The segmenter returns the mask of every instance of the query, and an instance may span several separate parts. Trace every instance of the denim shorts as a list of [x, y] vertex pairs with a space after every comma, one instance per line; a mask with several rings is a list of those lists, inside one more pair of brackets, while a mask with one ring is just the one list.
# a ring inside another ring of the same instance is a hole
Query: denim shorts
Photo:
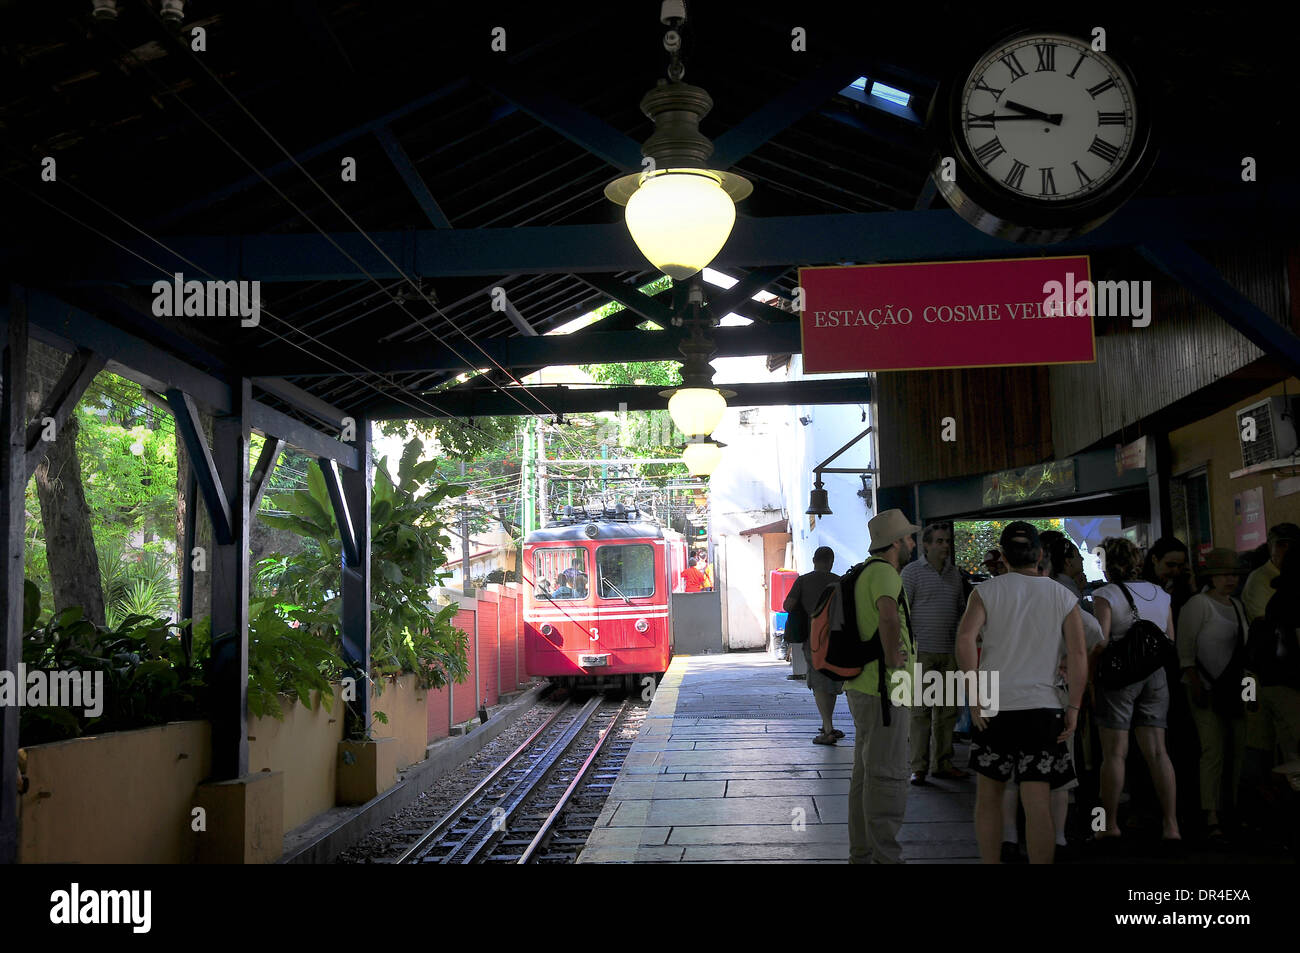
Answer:
[[1096, 719], [1099, 727], [1115, 730], [1126, 731], [1131, 727], [1167, 727], [1167, 718], [1170, 701], [1166, 672], [1162, 667], [1144, 680], [1119, 688], [1104, 688], [1098, 684], [1096, 691]]

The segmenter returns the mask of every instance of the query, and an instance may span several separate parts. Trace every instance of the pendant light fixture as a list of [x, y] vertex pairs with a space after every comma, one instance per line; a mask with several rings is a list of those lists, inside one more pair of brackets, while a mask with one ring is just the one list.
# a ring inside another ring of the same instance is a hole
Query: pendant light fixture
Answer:
[[734, 396], [735, 392], [714, 387], [712, 380], [714, 370], [708, 360], [717, 348], [705, 331], [705, 319], [703, 313], [703, 286], [697, 275], [692, 281], [687, 300], [690, 313], [691, 334], [678, 345], [682, 356], [682, 386], [661, 391], [660, 396], [669, 398], [668, 409], [675, 426], [689, 438], [707, 436], [716, 429], [726, 409], [726, 398]]
[[692, 438], [687, 444], [683, 451], [682, 462], [686, 465], [691, 476], [710, 476], [721, 461], [723, 444], [711, 441], [706, 438]]
[[679, 2], [663, 3], [661, 21], [670, 26], [663, 43], [670, 56], [667, 81], [663, 79], [641, 99], [640, 110], [655, 122], [655, 131], [641, 148], [649, 169], [619, 178], [604, 188], [608, 199], [626, 207], [625, 220], [635, 244], [655, 267], [676, 280], [688, 279], [709, 264], [725, 245], [735, 221], [735, 204], [750, 194], [753, 185], [740, 175], [706, 169], [706, 163], [713, 151], [713, 143], [698, 130], [700, 120], [712, 109], [713, 102], [706, 90], [682, 82], [681, 37], [676, 28], [685, 21], [685, 5]]

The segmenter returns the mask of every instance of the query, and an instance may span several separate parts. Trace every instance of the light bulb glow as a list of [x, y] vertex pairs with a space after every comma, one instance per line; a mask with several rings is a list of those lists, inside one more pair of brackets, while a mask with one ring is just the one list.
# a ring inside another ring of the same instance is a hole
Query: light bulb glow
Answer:
[[682, 280], [700, 271], [714, 259], [728, 239], [735, 222], [735, 205], [716, 177], [700, 170], [669, 170], [645, 177], [626, 205], [626, 223], [635, 243], [650, 262], [675, 280]]
[[683, 451], [682, 461], [688, 468], [689, 474], [693, 476], [706, 476], [711, 475], [721, 461], [722, 455], [722, 449], [717, 443], [709, 442], [689, 443]]
[[679, 388], [668, 401], [668, 409], [673, 422], [682, 433], [689, 437], [696, 436], [706, 436], [716, 429], [726, 409], [726, 401], [718, 390], [710, 388]]

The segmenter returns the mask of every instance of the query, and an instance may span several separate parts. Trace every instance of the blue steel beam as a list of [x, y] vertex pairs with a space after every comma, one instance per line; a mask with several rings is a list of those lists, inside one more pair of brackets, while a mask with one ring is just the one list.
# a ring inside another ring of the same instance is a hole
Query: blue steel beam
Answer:
[[528, 88], [508, 77], [494, 75], [480, 80], [483, 85], [534, 118], [597, 157], [624, 171], [640, 171], [642, 155], [640, 144], [604, 121], [548, 93], [532, 88]]
[[[948, 209], [738, 219], [730, 240], [713, 263], [718, 268], [833, 262], [898, 262], [1076, 253], [1094, 249], [1166, 242], [1238, 239], [1242, 233], [1292, 236], [1300, 203], [1300, 188], [1290, 183], [1283, 188], [1263, 186], [1251, 193], [1132, 200], [1101, 227], [1075, 238], [1048, 246], [1024, 245], [995, 238], [973, 228]], [[369, 235], [409, 276], [448, 277], [520, 274], [641, 271], [648, 266], [623, 224], [374, 232]], [[175, 237], [170, 246], [218, 276], [278, 281], [358, 280], [367, 277], [360, 267], [342, 256], [319, 234]], [[148, 284], [157, 279], [157, 271], [124, 251], [88, 248], [63, 257], [70, 264], [66, 279]], [[358, 233], [336, 233], [332, 238], [376, 278], [398, 278], [398, 271]], [[152, 246], [141, 250], [176, 270], [194, 270]]]
[[394, 167], [434, 228], [452, 228], [451, 224], [441, 209], [407, 153], [389, 127], [385, 125], [375, 130], [375, 134]]
[[[600, 331], [530, 337], [492, 338], [478, 342], [487, 356], [481, 356], [477, 348], [461, 349], [469, 360], [461, 359], [433, 338], [405, 343], [395, 348], [389, 343], [349, 349], [349, 353], [369, 370], [378, 373], [465, 372], [491, 364], [514, 369], [585, 363], [600, 364], [655, 360], [680, 360], [678, 345], [684, 336], [681, 330], [671, 329], [662, 332], [632, 330], [620, 332]], [[716, 328], [713, 333], [717, 357], [748, 356], [795, 352], [801, 349], [799, 325], [790, 314], [762, 305], [785, 320], [782, 324]], [[338, 370], [294, 348], [280, 351], [259, 350], [248, 373], [258, 382], [263, 374], [298, 378], [338, 376]]]
[[856, 57], [841, 57], [833, 60], [817, 72], [761, 107], [714, 140], [715, 150], [709, 161], [710, 168], [726, 170], [771, 138], [809, 114], [862, 75], [861, 61]]
[[1137, 249], [1146, 259], [1193, 294], [1200, 298], [1238, 331], [1268, 355], [1279, 359], [1295, 374], [1300, 375], [1300, 339], [1285, 326], [1274, 320], [1224, 280], [1215, 268], [1186, 244], [1178, 242], [1144, 244]]
[[[379, 117], [352, 128], [295, 154], [293, 159], [300, 164], [327, 153], [367, 133], [375, 133], [392, 122], [448, 96], [460, 91], [469, 85], [468, 80], [462, 78], [400, 106]], [[286, 159], [256, 173], [248, 175], [219, 189], [155, 218], [147, 224], [150, 229], [165, 228], [171, 224], [263, 182], [262, 176], [272, 179], [294, 167], [294, 161]]]

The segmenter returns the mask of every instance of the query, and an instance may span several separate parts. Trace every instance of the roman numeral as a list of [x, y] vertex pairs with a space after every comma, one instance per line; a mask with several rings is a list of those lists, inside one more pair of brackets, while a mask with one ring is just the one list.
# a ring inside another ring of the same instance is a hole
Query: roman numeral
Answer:
[[1011, 73], [1011, 81], [1013, 82], [1026, 74], [1026, 70], [1021, 65], [1013, 52], [1005, 56], [1001, 57], [1001, 61], [1007, 66]]
[[977, 90], [983, 90], [988, 92], [993, 95], [995, 99], [999, 98], [1004, 91], [1004, 88], [992, 88], [986, 84], [982, 76], [977, 82], [975, 88]]
[[1127, 116], [1125, 112], [1112, 112], [1098, 111], [1098, 125], [1120, 125], [1122, 126], [1127, 124]]
[[1079, 185], [1081, 188], [1091, 183], [1092, 179], [1081, 169], [1076, 161], [1072, 163], [1072, 165], [1079, 179]]
[[997, 137], [995, 137], [974, 150], [974, 154], [985, 167], [986, 167], [996, 158], [1005, 152], [1004, 148]]
[[1045, 195], [1053, 195], [1057, 194], [1053, 173], [1053, 168], [1050, 167], [1046, 168], [1040, 168], [1041, 180], [1041, 185], [1040, 194]]
[[1087, 151], [1100, 157], [1109, 164], [1113, 162], [1119, 155], [1119, 148], [1116, 146], [1097, 137], [1093, 137], [1095, 138]]
[[1056, 44], [1044, 44], [1035, 46], [1038, 58], [1038, 63], [1036, 71], [1055, 71], [1055, 58]]
[[1103, 92], [1115, 86], [1114, 80], [1108, 77], [1107, 79], [1095, 86], [1088, 89], [1088, 91], [1094, 99]]
[[1024, 175], [1027, 169], [1027, 166], [1018, 161], [1013, 159], [1013, 166], [1004, 179], [1004, 183], [1010, 187], [1020, 190]]
[[1071, 71], [1067, 74], [1070, 78], [1074, 78], [1079, 67], [1086, 57], [1086, 54], [1081, 53], [1078, 60]]
[[995, 128], [993, 113], [978, 115], [968, 110], [966, 120], [968, 129], [984, 128], [991, 129]]

